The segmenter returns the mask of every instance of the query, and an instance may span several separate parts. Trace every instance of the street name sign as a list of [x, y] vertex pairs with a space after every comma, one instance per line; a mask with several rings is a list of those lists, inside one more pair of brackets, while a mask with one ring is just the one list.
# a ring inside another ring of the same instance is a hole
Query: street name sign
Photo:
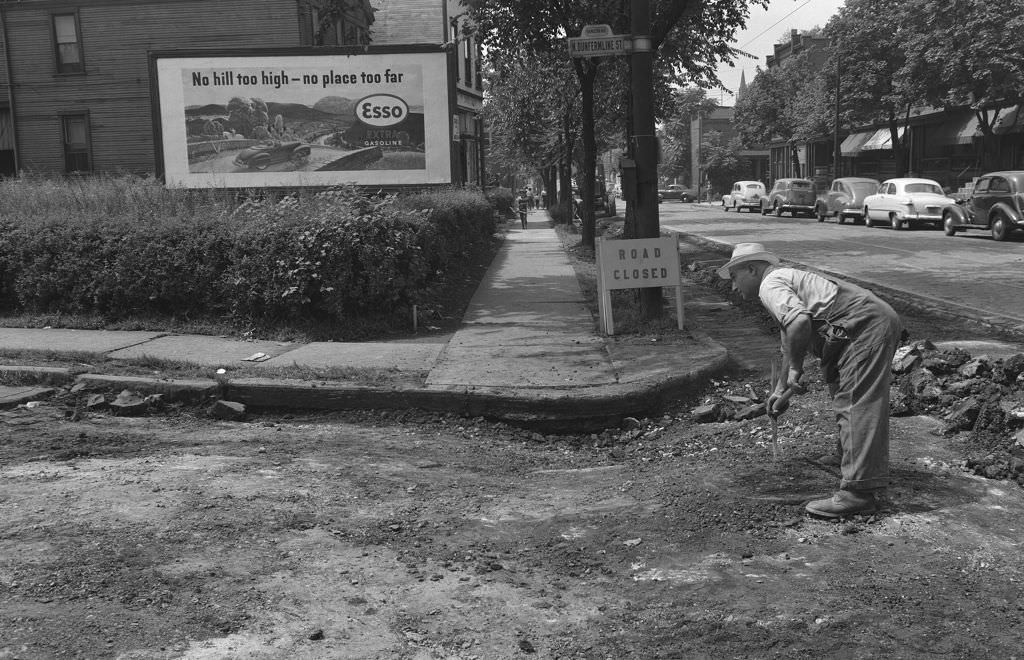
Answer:
[[569, 53], [571, 57], [595, 57], [625, 54], [629, 49], [631, 39], [629, 35], [613, 34], [609, 25], [588, 25], [583, 27], [580, 37], [572, 37], [568, 38]]

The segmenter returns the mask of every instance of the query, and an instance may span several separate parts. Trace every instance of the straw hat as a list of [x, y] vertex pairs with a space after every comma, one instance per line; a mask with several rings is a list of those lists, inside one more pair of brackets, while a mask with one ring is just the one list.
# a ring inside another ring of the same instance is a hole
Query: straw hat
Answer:
[[759, 243], [739, 243], [734, 246], [731, 259], [724, 265], [717, 270], [718, 275], [723, 279], [730, 279], [730, 270], [735, 266], [741, 263], [752, 261], [763, 261], [775, 265], [779, 264], [779, 258], [774, 254], [765, 250], [764, 246]]

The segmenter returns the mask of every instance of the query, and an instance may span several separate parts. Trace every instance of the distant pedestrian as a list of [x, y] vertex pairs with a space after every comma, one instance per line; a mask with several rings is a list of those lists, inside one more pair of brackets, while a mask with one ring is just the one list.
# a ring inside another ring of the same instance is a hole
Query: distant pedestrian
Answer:
[[776, 383], [766, 405], [769, 416], [778, 416], [788, 408], [789, 395], [804, 392], [802, 382], [804, 357], [808, 351], [820, 358], [823, 378], [828, 385], [839, 429], [841, 479], [838, 490], [831, 498], [813, 501], [805, 506], [810, 514], [831, 518], [876, 510], [879, 496], [889, 481], [889, 402], [892, 359], [901, 337], [902, 327], [899, 317], [889, 305], [864, 288], [795, 268], [779, 266], [779, 258], [758, 243], [736, 244], [730, 261], [717, 271], [723, 279], [730, 279], [745, 300], [758, 299], [780, 325], [785, 378]]
[[527, 229], [527, 215], [529, 208], [529, 196], [525, 188], [520, 193], [516, 200], [516, 202], [521, 223], [523, 230]]

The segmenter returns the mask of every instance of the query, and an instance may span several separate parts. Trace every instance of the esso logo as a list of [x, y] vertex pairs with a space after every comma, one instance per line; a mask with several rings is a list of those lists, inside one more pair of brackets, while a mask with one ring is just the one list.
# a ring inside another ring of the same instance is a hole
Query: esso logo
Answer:
[[377, 94], [362, 98], [355, 104], [355, 113], [357, 120], [365, 124], [373, 126], [390, 126], [404, 121], [409, 112], [409, 108], [404, 100], [396, 96], [388, 94]]

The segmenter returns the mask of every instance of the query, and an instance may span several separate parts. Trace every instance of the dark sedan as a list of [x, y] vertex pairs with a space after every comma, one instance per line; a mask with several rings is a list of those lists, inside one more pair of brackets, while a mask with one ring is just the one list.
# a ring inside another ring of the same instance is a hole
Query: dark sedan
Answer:
[[287, 142], [273, 140], [263, 142], [241, 150], [233, 161], [236, 166], [259, 170], [263, 170], [272, 164], [291, 161], [298, 166], [308, 162], [311, 151], [311, 146], [297, 141]]
[[798, 213], [810, 216], [814, 215], [817, 198], [815, 183], [809, 179], [795, 178], [783, 178], [777, 180], [769, 194], [761, 198], [761, 215], [772, 213], [777, 217], [788, 211], [792, 217], [796, 217]]
[[997, 241], [1005, 241], [1013, 230], [1024, 229], [1024, 171], [1000, 171], [986, 174], [978, 178], [973, 187], [965, 199], [954, 205], [948, 205], [943, 211], [943, 227], [946, 235], [953, 236], [959, 231], [970, 229], [990, 230], [993, 239]]

